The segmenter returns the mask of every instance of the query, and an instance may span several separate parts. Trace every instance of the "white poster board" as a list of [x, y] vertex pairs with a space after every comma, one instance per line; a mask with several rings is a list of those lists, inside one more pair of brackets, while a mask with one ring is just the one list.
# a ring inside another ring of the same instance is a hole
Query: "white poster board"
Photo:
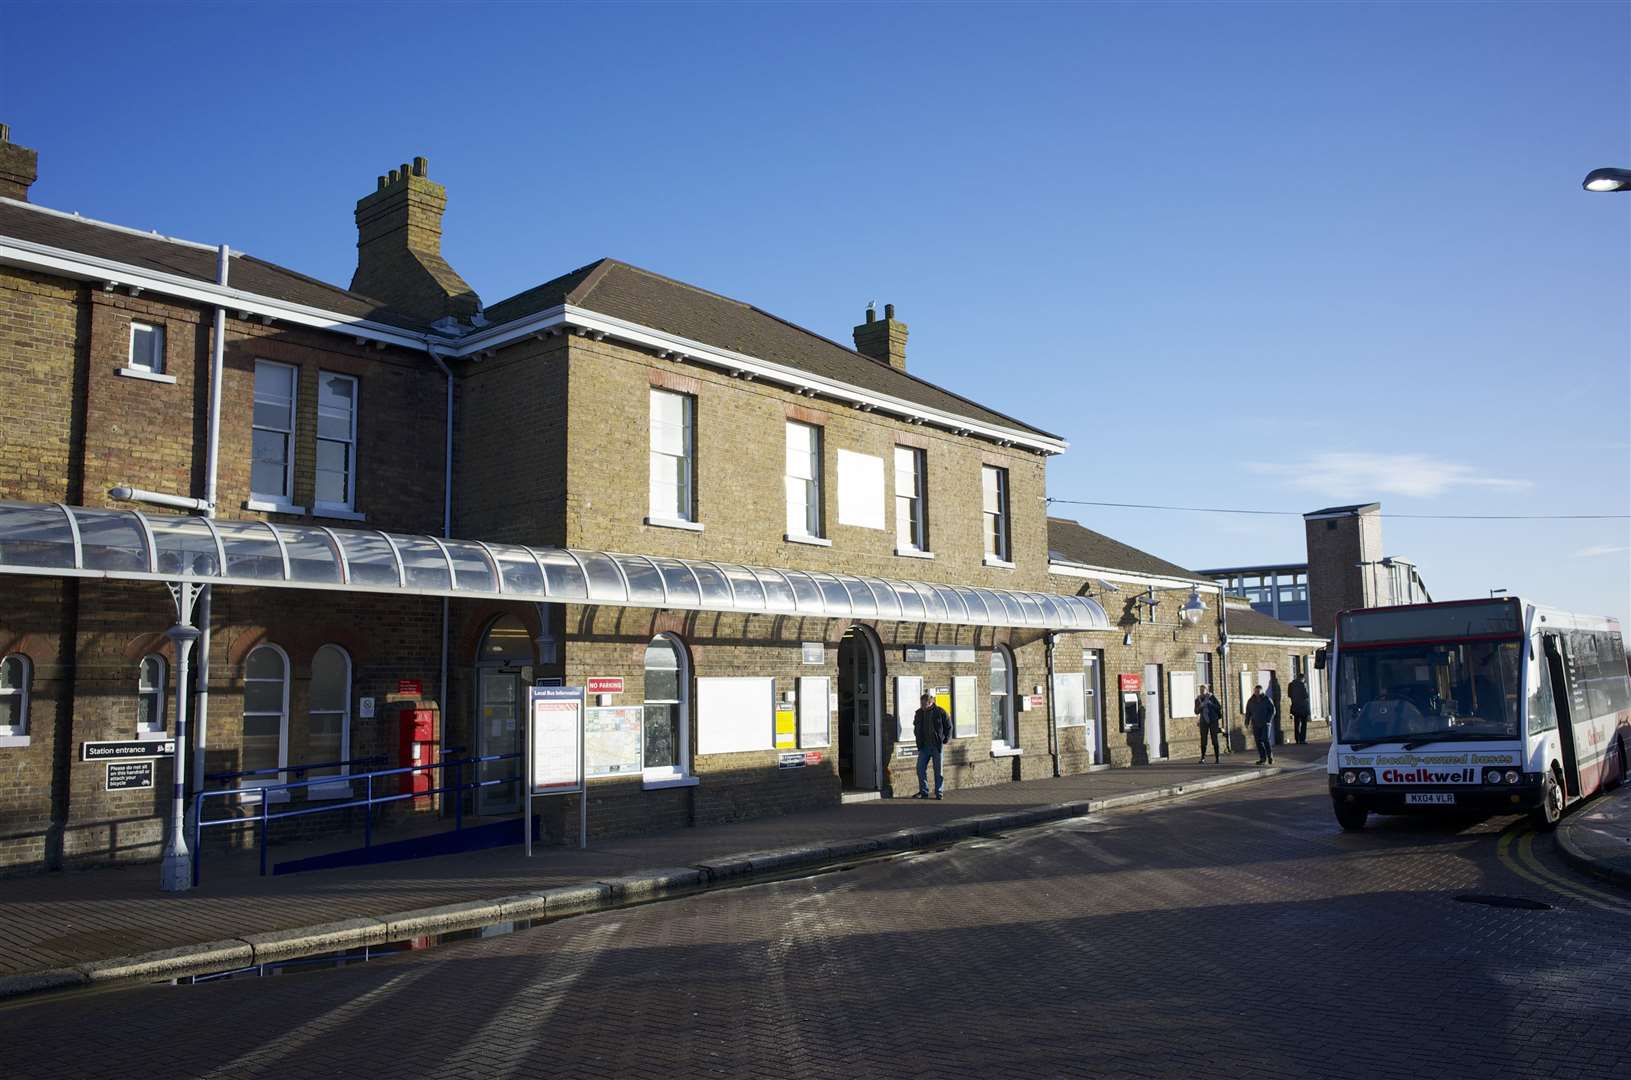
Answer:
[[897, 736], [897, 744], [915, 744], [915, 733], [913, 727], [913, 721], [916, 710], [920, 707], [920, 698], [923, 692], [923, 679], [919, 676], [895, 676], [895, 705], [898, 729]]
[[1239, 675], [1239, 711], [1243, 716], [1246, 704], [1252, 694], [1254, 685], [1254, 677], [1250, 671], [1242, 671]]
[[976, 736], [978, 732], [979, 701], [977, 690], [978, 683], [976, 676], [953, 676], [953, 708], [954, 738], [968, 738]]
[[530, 737], [531, 771], [531, 790], [538, 795], [579, 790], [582, 784], [579, 740], [583, 715], [583, 692], [581, 688], [545, 687], [533, 689]]
[[697, 678], [698, 753], [709, 754], [767, 750], [774, 749], [774, 678], [735, 678]]
[[884, 462], [882, 458], [839, 449], [837, 453], [838, 488], [838, 524], [882, 530], [886, 528], [885, 505]]
[[830, 745], [829, 677], [799, 677], [797, 692], [798, 726], [798, 746], [802, 748], [825, 747]]
[[587, 708], [584, 727], [586, 774], [590, 777], [641, 775], [643, 762], [644, 710], [642, 706]]
[[1196, 697], [1196, 672], [1171, 671], [1169, 675], [1170, 699], [1170, 715], [1174, 718], [1195, 718], [1194, 702]]
[[1086, 726], [1086, 713], [1084, 691], [1084, 676], [1080, 673], [1055, 673], [1053, 686], [1055, 726], [1062, 727]]

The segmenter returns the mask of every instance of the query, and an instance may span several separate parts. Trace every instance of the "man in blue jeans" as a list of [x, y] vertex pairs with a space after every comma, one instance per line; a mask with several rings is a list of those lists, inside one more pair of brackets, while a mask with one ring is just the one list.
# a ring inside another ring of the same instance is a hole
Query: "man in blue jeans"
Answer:
[[919, 791], [913, 798], [928, 799], [927, 769], [931, 760], [934, 766], [935, 786], [933, 797], [938, 800], [942, 798], [943, 784], [942, 755], [943, 748], [953, 735], [950, 715], [935, 702], [930, 694], [921, 695], [921, 706], [914, 715], [913, 727], [917, 748], [917, 773], [919, 781]]

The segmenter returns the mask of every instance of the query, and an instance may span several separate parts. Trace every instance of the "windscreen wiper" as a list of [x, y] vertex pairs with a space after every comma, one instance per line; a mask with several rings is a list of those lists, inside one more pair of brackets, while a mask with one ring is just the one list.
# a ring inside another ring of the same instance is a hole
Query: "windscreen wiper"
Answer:
[[1394, 741], [1389, 739], [1371, 739], [1373, 740], [1358, 741], [1347, 744], [1348, 748], [1355, 751], [1361, 751], [1384, 742]]
[[1452, 736], [1435, 736], [1419, 739], [1414, 739], [1408, 742], [1403, 743], [1401, 749], [1404, 751], [1409, 751], [1436, 742], [1443, 741], [1448, 738], [1452, 738]]

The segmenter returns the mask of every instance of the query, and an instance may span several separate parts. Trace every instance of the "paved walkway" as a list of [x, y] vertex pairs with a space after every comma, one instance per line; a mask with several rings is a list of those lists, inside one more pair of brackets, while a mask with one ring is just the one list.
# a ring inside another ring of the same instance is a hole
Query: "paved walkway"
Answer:
[[[493, 899], [529, 891], [623, 877], [654, 868], [695, 866], [751, 852], [827, 845], [972, 817], [1131, 795], [1258, 771], [1251, 753], [1237, 753], [1220, 765], [1162, 764], [949, 792], [945, 801], [875, 800], [809, 813], [597, 843], [587, 849], [543, 847], [528, 862], [519, 846], [395, 863], [265, 878], [256, 875], [254, 859], [212, 859], [200, 888], [176, 895], [160, 892], [156, 864], [112, 867], [0, 880], [0, 977], [362, 917], [375, 918], [432, 906]], [[1276, 763], [1288, 769], [1324, 761], [1325, 743], [1282, 747]]]
[[1569, 860], [1587, 871], [1626, 886], [1631, 886], [1631, 783], [1614, 792], [1601, 796], [1568, 813], [1558, 827], [1557, 836], [1560, 849]]

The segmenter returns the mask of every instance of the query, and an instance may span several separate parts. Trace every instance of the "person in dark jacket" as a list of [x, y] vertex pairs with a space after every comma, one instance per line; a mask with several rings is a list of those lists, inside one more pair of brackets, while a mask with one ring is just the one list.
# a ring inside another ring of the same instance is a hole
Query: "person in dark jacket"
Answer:
[[926, 693], [921, 696], [921, 706], [914, 715], [913, 728], [917, 749], [917, 772], [920, 791], [913, 797], [921, 799], [928, 799], [927, 767], [933, 761], [935, 784], [933, 798], [942, 799], [943, 785], [942, 753], [944, 745], [953, 737], [950, 715], [933, 700], [931, 695]]
[[1195, 701], [1194, 710], [1199, 724], [1201, 745], [1200, 756], [1200, 763], [1204, 764], [1207, 741], [1210, 736], [1214, 757], [1214, 763], [1220, 763], [1219, 737], [1222, 715], [1222, 707], [1220, 701], [1211, 691], [1209, 687], [1203, 685]]
[[1292, 681], [1288, 688], [1289, 705], [1294, 724], [1294, 737], [1297, 744], [1304, 744], [1307, 740], [1307, 729], [1311, 714], [1309, 692], [1304, 675], [1299, 673]]
[[1259, 755], [1257, 764], [1272, 763], [1272, 725], [1276, 710], [1271, 700], [1264, 694], [1262, 684], [1257, 684], [1246, 704], [1245, 711], [1247, 723], [1251, 727]]

